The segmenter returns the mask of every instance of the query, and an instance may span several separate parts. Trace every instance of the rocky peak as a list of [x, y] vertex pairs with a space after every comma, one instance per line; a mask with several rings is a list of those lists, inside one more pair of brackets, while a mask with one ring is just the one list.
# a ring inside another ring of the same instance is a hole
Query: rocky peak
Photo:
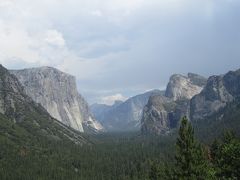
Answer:
[[216, 76], [211, 76], [208, 80], [206, 85], [202, 92], [194, 97], [191, 101], [191, 120], [200, 120], [210, 116], [217, 112], [221, 109], [225, 107], [227, 104], [240, 96], [240, 70], [236, 70], [238, 71], [231, 71], [224, 75]]
[[200, 93], [207, 82], [205, 78], [199, 75], [191, 73], [187, 73], [189, 75], [185, 76], [178, 74], [172, 75], [168, 84], [164, 95], [159, 95], [150, 97], [147, 104], [144, 108], [143, 112], [141, 129], [143, 134], [167, 134], [172, 129], [177, 127], [180, 119], [184, 116], [189, 116], [190, 112], [190, 99], [195, 95]]
[[240, 68], [239, 70], [233, 71], [228, 72], [225, 76], [223, 76], [224, 85], [229, 93], [233, 96], [235, 97], [240, 95]]
[[171, 98], [176, 101], [176, 100], [185, 99], [190, 99], [197, 94], [199, 94], [202, 90], [206, 82], [206, 79], [198, 75], [191, 73], [189, 73], [188, 76], [184, 76], [179, 74], [172, 75], [166, 89], [165, 96]]
[[50, 115], [66, 125], [71, 127], [81, 132], [83, 132], [85, 128], [90, 129], [95, 131], [102, 130], [102, 126], [97, 122], [91, 114], [89, 110], [87, 102], [84, 99], [78, 92], [76, 84], [76, 80], [74, 76], [62, 72], [54, 68], [48, 67], [42, 67], [38, 68], [35, 68], [11, 71], [19, 80], [24, 87], [26, 94], [30, 96], [34, 101], [40, 104], [48, 111]]

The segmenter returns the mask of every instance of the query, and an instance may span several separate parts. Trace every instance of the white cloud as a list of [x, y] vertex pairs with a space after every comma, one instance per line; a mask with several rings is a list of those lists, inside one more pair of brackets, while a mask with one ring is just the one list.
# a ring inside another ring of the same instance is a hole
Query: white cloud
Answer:
[[90, 13], [90, 14], [94, 16], [101, 17], [103, 16], [103, 14], [101, 10], [95, 10]]
[[100, 103], [109, 105], [113, 105], [115, 102], [116, 101], [125, 101], [128, 99], [121, 94], [119, 93], [114, 95], [103, 97], [101, 98], [101, 102]]
[[60, 47], [63, 47], [65, 45], [65, 41], [62, 34], [56, 30], [52, 29], [54, 30], [49, 30], [46, 32], [46, 36], [45, 40], [48, 44]]
[[0, 61], [6, 62], [7, 61], [11, 61], [12, 57], [14, 59], [21, 59], [25, 62], [30, 63], [36, 63], [40, 61], [40, 57], [38, 53], [34, 52], [31, 48], [34, 43], [34, 41], [26, 31], [20, 26], [16, 24], [8, 24], [1, 21], [0, 22], [0, 51], [1, 57], [2, 57]]
[[[78, 73], [79, 77], [94, 75], [98, 72], [101, 73], [102, 69], [95, 68], [92, 71], [95, 62], [100, 67], [106, 67], [106, 60], [99, 62], [103, 56], [107, 57], [112, 53], [118, 53], [118, 51], [129, 46], [129, 40], [120, 32], [116, 34], [110, 35], [113, 31], [107, 29], [115, 26], [114, 23], [123, 23], [122, 27], [125, 28], [125, 19], [135, 11], [148, 6], [153, 6], [158, 4], [158, 0], [147, 1], [143, 0], [104, 0], [100, 2], [96, 0], [87, 1], [83, 0], [62, 0], [60, 4], [58, 0], [43, 0], [39, 1], [21, 0], [0, 0], [0, 55], [1, 57], [0, 62], [7, 65], [13, 63], [17, 59], [25, 64], [48, 65], [52, 65], [71, 69], [70, 65], [75, 63], [81, 65], [83, 70]], [[85, 42], [77, 42], [81, 48], [74, 51], [68, 47], [62, 31], [67, 27], [61, 27], [62, 29], [54, 26], [59, 23], [66, 23], [73, 19], [77, 19], [68, 26], [79, 29], [74, 29], [75, 37], [79, 36], [83, 38], [88, 36], [92, 39]], [[104, 28], [100, 27], [102, 22], [88, 22], [88, 11], [92, 15], [100, 17], [104, 16], [103, 23], [110, 27]], [[96, 60], [82, 58], [81, 55], [93, 56], [101, 56], [101, 58], [94, 57]], [[83, 29], [83, 26], [89, 26], [92, 28]], [[84, 23], [83, 25], [75, 26], [79, 23]], [[162, 0], [161, 2], [166, 2], [166, 0]], [[97, 36], [93, 40], [92, 37]], [[82, 75], [87, 71], [86, 75]], [[75, 68], [73, 64], [72, 67]]]
[[[184, 72], [191, 68], [191, 71], [206, 72], [208, 67], [209, 72], [215, 72], [223, 63], [212, 63], [214, 59], [223, 59], [239, 59], [238, 51], [239, 43], [238, 38], [239, 34], [239, 11], [237, 11], [238, 0], [150, 0], [41, 0], [0, 0], [0, 63], [8, 67], [15, 68], [46, 65], [55, 67], [77, 76], [81, 90], [108, 91], [95, 97], [106, 96], [120, 92], [127, 96], [132, 96], [125, 92], [131, 89], [149, 89], [153, 87], [164, 86], [171, 73]], [[240, 63], [224, 62], [228, 64], [225, 69], [231, 65], [235, 67]], [[194, 64], [189, 68], [188, 64]], [[207, 67], [202, 64], [207, 63]]]
[[12, 0], [1, 0], [0, 3], [0, 9], [1, 7], [5, 8], [11, 6], [13, 4]]

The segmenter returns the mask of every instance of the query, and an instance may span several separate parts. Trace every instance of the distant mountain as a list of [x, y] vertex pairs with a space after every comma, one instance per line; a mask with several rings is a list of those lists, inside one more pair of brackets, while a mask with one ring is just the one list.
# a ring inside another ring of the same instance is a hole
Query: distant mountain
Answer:
[[76, 131], [68, 127], [51, 117], [47, 111], [39, 104], [35, 103], [30, 97], [25, 94], [23, 86], [21, 84], [15, 76], [9, 73], [9, 71], [0, 65], [0, 140], [6, 139], [4, 142], [9, 142], [9, 144], [14, 144], [18, 145], [22, 143], [27, 144], [32, 144], [33, 142], [37, 142], [41, 139], [46, 141], [48, 140], [59, 141], [63, 140], [69, 141], [80, 144], [89, 142], [84, 138]]
[[123, 103], [123, 101], [115, 101], [113, 105], [100, 104], [96, 103], [90, 106], [91, 111], [94, 115], [96, 117], [100, 120], [100, 122], [104, 121], [105, 117], [105, 113], [106, 114], [110, 111], [115, 108], [119, 105]]
[[173, 75], [170, 79], [166, 90], [165, 95], [158, 95], [150, 97], [148, 102], [143, 111], [141, 130], [143, 134], [165, 134], [169, 133], [172, 129], [176, 128], [178, 124], [180, 119], [184, 116], [189, 116], [190, 104], [190, 99], [197, 94], [201, 92], [201, 91], [207, 83], [207, 79], [203, 77], [189, 72], [188, 76], [185, 76], [177, 74]]
[[26, 94], [32, 98], [35, 102], [40, 104], [48, 111], [50, 115], [66, 125], [73, 128], [78, 131], [83, 132], [98, 132], [103, 130], [102, 126], [93, 116], [90, 111], [87, 103], [82, 96], [78, 93], [76, 83], [75, 77], [68, 74], [62, 72], [54, 68], [48, 67], [43, 67], [39, 68], [35, 68], [19, 70], [14, 70], [10, 72], [16, 76], [23, 86]]
[[107, 131], [129, 131], [140, 130], [142, 113], [144, 107], [147, 103], [150, 96], [161, 94], [165, 93], [159, 90], [154, 90], [149, 92], [139, 95], [133, 97], [124, 102], [117, 102], [112, 106], [95, 104], [91, 106], [91, 109], [94, 115], [102, 124]]

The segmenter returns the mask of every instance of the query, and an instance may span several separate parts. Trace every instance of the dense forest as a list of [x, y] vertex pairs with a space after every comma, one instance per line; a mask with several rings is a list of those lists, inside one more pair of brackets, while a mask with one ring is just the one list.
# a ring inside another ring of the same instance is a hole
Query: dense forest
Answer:
[[38, 179], [64, 180], [67, 179], [78, 179], [88, 180], [101, 179], [105, 180], [110, 179], [148, 179], [153, 162], [159, 164], [172, 158], [171, 155], [174, 150], [174, 135], [167, 137], [142, 137], [139, 133], [119, 134], [104, 134], [96, 136], [90, 136], [82, 135], [91, 142], [87, 144], [76, 145], [69, 141], [62, 141], [54, 139], [50, 139], [39, 137], [32, 137], [29, 135], [21, 128], [7, 119], [3, 115], [0, 118], [1, 127], [0, 136], [0, 180], [11, 179], [27, 180]]
[[37, 139], [31, 143], [16, 142], [12, 139], [0, 136], [0, 175], [1, 179], [22, 179], [26, 180], [35, 179], [81, 179], [85, 180], [89, 179], [93, 180], [104, 179], [102, 180], [113, 179], [117, 179], [121, 180], [126, 179], [189, 179], [238, 179], [240, 176], [240, 141], [231, 132], [225, 133], [222, 139], [216, 140], [210, 144], [201, 144], [194, 136], [194, 131], [190, 123], [185, 118], [182, 122], [178, 135], [173, 133], [168, 136], [159, 136], [143, 137], [137, 133], [121, 134], [104, 134], [96, 136], [85, 137], [91, 140], [90, 145], [75, 145], [70, 142], [49, 140]]
[[234, 132], [230, 131], [226, 131], [221, 139], [215, 139], [212, 144], [209, 145], [200, 143], [194, 136], [194, 129], [193, 127], [185, 116], [182, 121], [179, 129], [178, 136], [176, 143], [175, 149], [174, 161], [164, 166], [164, 171], [162, 165], [154, 164], [151, 171], [150, 175], [150, 179], [188, 180], [197, 179], [209, 180], [226, 179], [236, 180], [240, 178], [240, 139], [235, 136]]

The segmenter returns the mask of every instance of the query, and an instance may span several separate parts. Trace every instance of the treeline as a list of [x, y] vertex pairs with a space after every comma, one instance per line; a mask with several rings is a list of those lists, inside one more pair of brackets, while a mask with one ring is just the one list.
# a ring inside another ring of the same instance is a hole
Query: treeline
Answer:
[[[223, 138], [216, 140], [210, 144], [204, 144], [199, 142], [195, 137], [193, 128], [186, 118], [182, 120], [178, 134], [171, 134], [167, 136], [160, 136], [143, 137], [136, 133], [124, 134], [104, 134], [93, 137], [88, 137], [91, 141], [93, 145], [75, 145], [69, 142], [61, 141], [49, 140], [37, 137], [25, 140], [21, 138], [20, 142], [18, 137], [26, 137], [21, 135], [23, 133], [21, 129], [17, 129], [13, 126], [7, 125], [8, 121], [4, 119], [1, 120], [0, 139], [0, 179], [3, 180], [63, 180], [69, 179], [70, 180], [137, 180], [161, 180], [170, 179], [175, 180], [210, 179], [240, 179], [240, 140], [232, 133], [228, 132], [224, 134]], [[16, 130], [11, 134], [11, 128]], [[6, 135], [7, 129], [9, 133]]]
[[150, 179], [155, 180], [161, 179], [172, 180], [191, 180], [196, 179], [205, 180], [217, 180], [219, 179], [236, 180], [240, 179], [240, 140], [233, 133], [229, 131], [225, 133], [222, 139], [218, 140], [217, 139], [209, 146], [204, 145], [200, 144], [194, 136], [194, 130], [190, 122], [189, 122], [186, 117], [182, 120], [179, 132], [179, 137], [177, 138], [175, 159], [173, 163], [167, 163], [163, 169], [162, 165], [154, 164], [152, 166], [150, 175]]
[[171, 158], [164, 155], [174, 150], [174, 138], [156, 137], [142, 137], [134, 133], [125, 135], [119, 134], [106, 134], [94, 138], [94, 144], [79, 146], [67, 142], [45, 141], [40, 139], [32, 144], [21, 144], [17, 145], [13, 142], [0, 136], [0, 179], [3, 180], [16, 180], [14, 179], [25, 180], [39, 179], [60, 180], [72, 179], [81, 180], [112, 180], [118, 180], [131, 179], [142, 180], [149, 179], [149, 175], [151, 170], [151, 162], [157, 160], [157, 163], [160, 163]]

